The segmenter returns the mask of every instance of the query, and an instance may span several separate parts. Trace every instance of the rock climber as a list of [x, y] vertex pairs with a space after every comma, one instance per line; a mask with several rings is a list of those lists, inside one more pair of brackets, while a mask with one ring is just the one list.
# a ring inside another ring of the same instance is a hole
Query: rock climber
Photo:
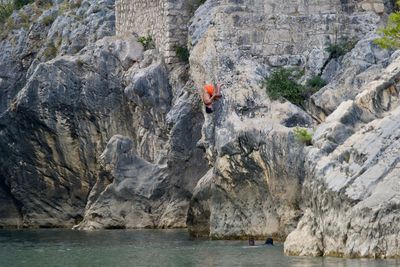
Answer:
[[202, 99], [205, 106], [206, 113], [212, 113], [213, 111], [213, 107], [212, 105], [214, 101], [218, 101], [222, 96], [221, 94], [221, 90], [222, 84], [218, 84], [206, 84], [203, 88], [202, 95]]

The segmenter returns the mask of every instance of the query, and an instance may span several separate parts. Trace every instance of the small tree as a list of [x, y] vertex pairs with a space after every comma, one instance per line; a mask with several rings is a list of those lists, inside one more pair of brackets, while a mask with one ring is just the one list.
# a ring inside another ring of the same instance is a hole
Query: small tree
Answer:
[[[400, 48], [400, 11], [396, 11], [390, 15], [388, 19], [388, 23], [386, 27], [382, 29], [380, 29], [378, 33], [382, 36], [381, 37], [374, 40], [374, 43], [384, 49], [388, 49], [395, 48], [395, 49]], [[396, 3], [397, 9], [400, 5], [400, 0], [397, 0]]]

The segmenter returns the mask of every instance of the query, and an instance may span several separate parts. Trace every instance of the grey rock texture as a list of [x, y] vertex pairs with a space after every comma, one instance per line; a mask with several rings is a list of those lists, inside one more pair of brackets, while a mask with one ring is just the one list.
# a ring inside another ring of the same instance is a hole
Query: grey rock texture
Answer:
[[[276, 66], [304, 66], [307, 77], [323, 73], [335, 82], [341, 70], [355, 73], [355, 68], [361, 72], [370, 67], [383, 68], [389, 60], [389, 54], [374, 48], [365, 36], [375, 31], [380, 21], [379, 14], [372, 12], [364, 12], [356, 2], [327, 2], [290, 4], [285, 2], [278, 4], [272, 1], [253, 1], [248, 3], [225, 1], [208, 1], [197, 10], [189, 31], [189, 42], [192, 47], [190, 61], [192, 77], [198, 87], [205, 83], [220, 80], [224, 85], [223, 100], [216, 105], [215, 115], [205, 115], [202, 138], [199, 143], [205, 150], [213, 171], [203, 178], [196, 189], [188, 215], [188, 228], [193, 235], [205, 235], [214, 238], [245, 238], [250, 235], [263, 237], [270, 235], [282, 240], [295, 228], [304, 211], [300, 208], [302, 201], [302, 185], [308, 171], [305, 160], [308, 151], [294, 139], [293, 130], [296, 126], [312, 128], [325, 117], [319, 118], [317, 105], [310, 104], [309, 113], [287, 102], [269, 101], [261, 82]], [[351, 59], [338, 59], [338, 66], [327, 68], [330, 58], [325, 48], [337, 38], [354, 38], [363, 39], [353, 51], [353, 58], [358, 56], [365, 61], [368, 54], [371, 58], [369, 65], [355, 62]], [[326, 101], [326, 96], [316, 97], [320, 101]], [[337, 104], [343, 99], [338, 95]], [[332, 99], [329, 104], [334, 105]]]
[[[115, 37], [103, 37], [114, 34], [113, 1], [84, 1], [79, 5], [63, 2], [44, 11], [32, 23], [28, 35], [40, 35], [36, 41], [23, 43], [26, 34], [24, 29], [10, 32], [2, 42], [4, 64], [0, 67], [3, 98], [0, 120], [0, 196], [2, 203], [0, 210], [0, 227], [22, 226], [27, 227], [71, 227], [81, 222], [79, 227], [84, 229], [138, 227], [184, 227], [191, 193], [197, 182], [208, 169], [200, 149], [196, 149], [196, 143], [200, 137], [203, 118], [198, 109], [198, 96], [189, 94], [190, 86], [187, 82], [187, 67], [178, 65], [169, 72], [156, 50], [145, 51], [133, 36]], [[130, 151], [109, 149], [119, 135], [125, 136]], [[13, 55], [21, 56], [18, 49], [28, 49], [31, 56], [23, 69]], [[144, 166], [153, 166], [156, 171], [143, 174], [141, 182], [129, 183]], [[47, 44], [49, 40], [58, 44], [48, 59]], [[134, 217], [136, 213], [144, 214], [151, 213], [151, 221]], [[157, 186], [152, 183], [157, 173], [165, 173]], [[129, 200], [125, 210], [120, 207], [120, 198]], [[130, 192], [131, 186], [142, 184], [141, 190]], [[131, 171], [126, 173], [119, 168], [128, 164]], [[23, 39], [20, 46], [13, 43], [15, 37]], [[125, 152], [131, 153], [130, 161], [123, 156]], [[130, 205], [137, 203], [142, 208], [132, 209]], [[35, 9], [34, 5], [27, 5], [23, 10]], [[116, 215], [110, 221], [106, 214]], [[55, 15], [50, 21], [44, 17]], [[16, 80], [20, 83], [17, 89]]]
[[[329, 62], [326, 68], [325, 77], [330, 83], [321, 90], [312, 96], [308, 108], [319, 120], [324, 120], [326, 116], [333, 112], [343, 101], [354, 99], [356, 95], [364, 90], [364, 85], [380, 77], [381, 73], [390, 62], [391, 51], [383, 50], [373, 44], [373, 40], [378, 37], [374, 32], [357, 43], [355, 47], [338, 62], [338, 60], [333, 60]], [[331, 72], [330, 76], [327, 72]]]
[[1, 31], [0, 46], [0, 85], [0, 114], [9, 106], [18, 92], [25, 84], [28, 78], [40, 62], [44, 62], [55, 57], [56, 55], [69, 54], [74, 54], [88, 44], [96, 41], [106, 36], [111, 36], [115, 34], [115, 20], [113, 8], [114, 1], [92, 1], [84, 0], [79, 7], [74, 5], [74, 1], [61, 1], [61, 3], [54, 5], [47, 9], [44, 6], [28, 5], [13, 14], [9, 23], [5, 25]]
[[[218, 111], [212, 116], [206, 116], [202, 139], [198, 144], [205, 148], [213, 169], [197, 184], [188, 215], [188, 227], [192, 235], [216, 238], [246, 238], [250, 235], [286, 239], [285, 252], [291, 255], [322, 255], [368, 257], [398, 257], [397, 203], [400, 194], [397, 189], [399, 160], [397, 143], [398, 133], [397, 117], [398, 109], [398, 54], [381, 50], [372, 43], [374, 32], [381, 20], [376, 14], [353, 8], [331, 14], [329, 8], [318, 15], [307, 15], [307, 8], [299, 10], [303, 23], [329, 17], [338, 19], [338, 25], [346, 25], [348, 36], [360, 39], [350, 53], [333, 60], [324, 49], [334, 37], [329, 27], [303, 39], [278, 28], [258, 32], [257, 14], [262, 13], [269, 4], [257, 2], [254, 6], [209, 1], [198, 10], [191, 26], [191, 75], [198, 85], [218, 79], [224, 83], [224, 100], [216, 105]], [[289, 104], [269, 101], [260, 83], [273, 67], [299, 64], [306, 67], [306, 77], [321, 73], [330, 83], [311, 98], [307, 105], [307, 113]], [[312, 148], [304, 148], [294, 141], [292, 131], [296, 125], [315, 129]], [[287, 16], [285, 7], [277, 7], [274, 17], [280, 17], [283, 26], [299, 19]], [[288, 53], [280, 51], [283, 45], [269, 49], [271, 44], [264, 40], [274, 40], [295, 47]]]
[[[399, 92], [400, 62], [398, 56], [385, 70], [381, 72], [379, 78], [365, 85], [355, 99], [344, 102], [335, 110], [317, 130], [314, 142], [317, 147], [310, 151], [306, 160], [309, 172], [303, 186], [303, 195], [311, 198], [304, 198], [304, 207], [305, 213], [294, 232], [289, 235], [285, 243], [285, 252], [294, 255], [326, 255], [356, 257], [398, 257], [400, 253], [398, 243], [400, 230], [397, 223], [400, 219], [398, 211], [399, 199], [399, 141], [400, 127], [399, 119], [400, 105]], [[336, 140], [338, 144], [332, 144], [332, 140]], [[351, 130], [346, 132], [343, 128]]]
[[[171, 43], [183, 43], [172, 38], [168, 45], [157, 39], [157, 49], [144, 51], [133, 35], [106, 37], [114, 33], [113, 1], [92, 1], [78, 3], [60, 1], [36, 17], [32, 4], [23, 8], [32, 23], [29, 29], [15, 28], [3, 38], [0, 44], [0, 90], [0, 223], [0, 227], [16, 226], [37, 227], [69, 227], [75, 225], [76, 229], [152, 228], [187, 227], [192, 235], [222, 239], [272, 236], [285, 242], [285, 252], [290, 255], [319, 255], [369, 257], [399, 257], [398, 235], [399, 175], [400, 102], [399, 98], [400, 56], [398, 52], [380, 50], [373, 43], [376, 30], [393, 7], [389, 1], [374, 0], [356, 1], [252, 1], [208, 0], [197, 9], [188, 28], [184, 24], [177, 34], [188, 32], [189, 64], [171, 64]], [[303, 84], [310, 77], [320, 75], [329, 83], [309, 99], [304, 110], [286, 101], [270, 101], [262, 82], [276, 67], [294, 67], [304, 68]], [[223, 83], [223, 98], [215, 104], [214, 114], [205, 114], [197, 92], [203, 85], [217, 80]], [[176, 18], [183, 2], [160, 1], [156, 3], [140, 33], [176, 26], [178, 20], [169, 21], [172, 25], [152, 25], [162, 5]], [[325, 50], [330, 44], [355, 38], [355, 46], [346, 54], [335, 59]], [[295, 140], [294, 129], [299, 126], [314, 132], [311, 146], [304, 146]], [[128, 14], [130, 22], [118, 22], [120, 28], [141, 24]], [[132, 3], [125, 1], [118, 12], [125, 12]], [[16, 11], [11, 18], [16, 22], [25, 17]]]
[[[115, 131], [127, 134], [134, 131], [133, 122], [129, 123], [128, 119], [133, 117], [129, 104], [122, 96], [121, 87], [122, 79], [118, 76], [121, 72], [120, 62], [113, 52], [103, 51], [103, 46], [111, 48], [110, 39], [105, 39], [77, 56], [67, 56], [45, 63], [39, 64], [25, 86], [18, 94], [13, 105], [0, 118], [1, 132], [2, 178], [7, 188], [19, 202], [24, 226], [60, 226], [73, 224], [80, 220], [86, 203], [86, 199], [98, 175], [97, 160], [99, 152]], [[120, 114], [132, 114], [125, 117]]]
[[[118, 79], [107, 81], [107, 74], [116, 65], [116, 61], [110, 60], [114, 66], [100, 66], [100, 60], [86, 58], [87, 62], [77, 57], [67, 57], [59, 60], [48, 61], [64, 52], [59, 47], [62, 38], [67, 41], [73, 35], [67, 27], [56, 27], [60, 24], [69, 25], [76, 29], [80, 29], [87, 39], [81, 41], [86, 45], [106, 36], [114, 34], [113, 1], [83, 1], [79, 8], [71, 1], [57, 1], [51, 6], [30, 4], [13, 13], [2, 29], [0, 45], [0, 133], [1, 137], [0, 146], [0, 195], [2, 199], [0, 226], [60, 226], [71, 225], [81, 220], [87, 196], [95, 179], [96, 171], [88, 168], [96, 163], [95, 150], [107, 133], [99, 134], [101, 126], [97, 123], [94, 113], [87, 111], [97, 104], [94, 99], [90, 99], [94, 94], [94, 88], [102, 81], [112, 92], [118, 83]], [[77, 8], [92, 19], [81, 19], [76, 16]], [[94, 65], [97, 69], [90, 70], [85, 63]], [[88, 136], [90, 140], [86, 147], [86, 140], [79, 135]], [[108, 117], [107, 104], [100, 112], [106, 112]], [[97, 8], [98, 14], [88, 11]], [[112, 58], [110, 53], [101, 59]], [[89, 131], [95, 131], [93, 135], [89, 137]], [[55, 40], [55, 34], [59, 34], [59, 39]], [[91, 123], [83, 123], [86, 119]], [[101, 98], [105, 101], [106, 94]], [[115, 95], [114, 102], [119, 97]], [[76, 127], [82, 123], [82, 128]], [[102, 125], [113, 124], [109, 122]]]
[[96, 197], [90, 196], [83, 222], [76, 227], [80, 229], [115, 228], [157, 228], [186, 227], [186, 219], [190, 201], [195, 185], [207, 170], [206, 162], [203, 158], [201, 150], [196, 148], [196, 143], [200, 136], [203, 119], [198, 108], [198, 96], [188, 93], [188, 85], [183, 87], [178, 94], [172, 92], [168, 80], [165, 67], [158, 62], [134, 73], [124, 91], [128, 100], [137, 105], [136, 113], [139, 117], [139, 125], [136, 129], [137, 135], [129, 137], [117, 135], [111, 139], [101, 157], [101, 162], [104, 169], [112, 183], [105, 187], [104, 178], [100, 177], [97, 182], [101, 185], [92, 192]]

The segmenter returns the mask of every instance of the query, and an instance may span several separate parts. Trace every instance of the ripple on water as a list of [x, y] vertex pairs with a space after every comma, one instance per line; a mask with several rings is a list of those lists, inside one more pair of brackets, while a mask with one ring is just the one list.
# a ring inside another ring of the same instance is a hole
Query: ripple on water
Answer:
[[399, 262], [394, 260], [375, 260], [324, 258], [286, 257], [283, 253], [283, 245], [248, 247], [246, 241], [219, 241], [197, 240], [190, 239], [185, 230], [126, 230], [96, 231], [90, 232], [50, 229], [52, 230], [0, 230], [0, 267], [49, 266], [77, 266], [88, 267], [93, 266], [97, 267], [110, 266], [114, 267], [135, 266], [266, 266], [293, 266], [298, 267], [329, 266], [361, 266], [365, 267], [400, 266]]

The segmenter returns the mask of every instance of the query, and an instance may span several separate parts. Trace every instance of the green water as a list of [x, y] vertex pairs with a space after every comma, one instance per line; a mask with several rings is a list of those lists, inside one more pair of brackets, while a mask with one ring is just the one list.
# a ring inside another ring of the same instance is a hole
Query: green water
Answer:
[[197, 240], [190, 239], [185, 230], [167, 230], [163, 231], [151, 230], [119, 230], [86, 232], [66, 230], [0, 230], [0, 267], [27, 266], [31, 267], [64, 266], [100, 267], [105, 266], [117, 267], [122, 266], [242, 266], [302, 266], [306, 267], [313, 266], [396, 266], [400, 262], [392, 260], [357, 260], [330, 258], [320, 258], [288, 257], [284, 256], [282, 245], [270, 246], [248, 247], [246, 241], [219, 241]]

